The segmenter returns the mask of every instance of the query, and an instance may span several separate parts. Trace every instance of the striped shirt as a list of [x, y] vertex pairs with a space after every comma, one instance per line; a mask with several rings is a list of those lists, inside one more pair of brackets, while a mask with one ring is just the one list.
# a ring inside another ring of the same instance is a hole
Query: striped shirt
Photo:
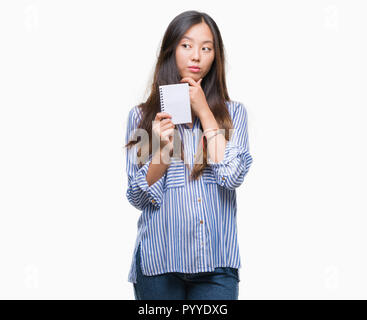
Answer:
[[[141, 247], [141, 268], [143, 274], [149, 276], [172, 272], [190, 273], [211, 272], [217, 267], [230, 267], [239, 269], [241, 265], [237, 235], [237, 216], [236, 189], [242, 184], [252, 162], [252, 157], [249, 150], [246, 107], [241, 102], [229, 101], [226, 102], [233, 124], [232, 138], [227, 142], [223, 160], [217, 163], [207, 160], [208, 165], [198, 180], [189, 180], [190, 173], [183, 160], [172, 157], [169, 166], [162, 177], [150, 186], [145, 179], [152, 156], [140, 169], [137, 162], [136, 145], [130, 149], [126, 148], [126, 169], [128, 180], [128, 185], [126, 195], [129, 203], [141, 212], [137, 225], [138, 229], [131, 267], [128, 277], [129, 282], [136, 283], [136, 263], [135, 258], [139, 243]], [[191, 129], [185, 124], [179, 124], [174, 127], [179, 133], [184, 145], [185, 161], [192, 167], [201, 136], [200, 118], [196, 117]], [[141, 120], [141, 112], [136, 105], [129, 111], [127, 124], [125, 143]]]

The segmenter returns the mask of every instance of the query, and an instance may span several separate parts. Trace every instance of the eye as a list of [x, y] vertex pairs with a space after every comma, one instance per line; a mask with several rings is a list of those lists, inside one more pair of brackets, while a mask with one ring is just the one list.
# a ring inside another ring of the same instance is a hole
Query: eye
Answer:
[[[212, 49], [208, 47], [204, 47], [204, 49], [209, 49], [207, 50], [203, 50], [206, 51], [211, 51]], [[183, 47], [186, 48], [185, 46], [189, 46], [189, 44], [182, 44]]]

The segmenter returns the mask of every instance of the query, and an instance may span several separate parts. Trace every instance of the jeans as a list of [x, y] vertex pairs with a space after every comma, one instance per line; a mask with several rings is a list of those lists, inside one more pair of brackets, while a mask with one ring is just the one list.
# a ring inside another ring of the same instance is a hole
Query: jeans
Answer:
[[238, 300], [239, 284], [238, 269], [229, 267], [218, 267], [212, 272], [186, 273], [171, 272], [152, 276], [147, 276], [142, 273], [140, 265], [141, 261], [140, 256], [140, 243], [136, 255], [136, 265], [137, 281], [133, 284], [135, 300], [225, 300]]

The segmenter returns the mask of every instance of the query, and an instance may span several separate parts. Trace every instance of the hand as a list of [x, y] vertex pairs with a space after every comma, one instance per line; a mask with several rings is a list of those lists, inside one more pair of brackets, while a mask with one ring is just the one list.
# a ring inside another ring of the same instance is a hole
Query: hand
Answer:
[[205, 94], [202, 88], [201, 87], [202, 78], [197, 81], [197, 82], [193, 79], [190, 77], [185, 77], [180, 80], [181, 83], [186, 82], [190, 83], [189, 84], [189, 90], [191, 107], [193, 111], [193, 113], [199, 117], [201, 113], [206, 113], [204, 112], [210, 111], [210, 109], [206, 99]]
[[160, 142], [160, 150], [162, 151], [166, 151], [170, 154], [173, 149], [173, 135], [175, 126], [171, 120], [172, 116], [168, 113], [164, 112], [160, 112], [158, 113], [157, 113], [152, 126], [152, 133], [156, 135], [155, 136], [159, 138]]

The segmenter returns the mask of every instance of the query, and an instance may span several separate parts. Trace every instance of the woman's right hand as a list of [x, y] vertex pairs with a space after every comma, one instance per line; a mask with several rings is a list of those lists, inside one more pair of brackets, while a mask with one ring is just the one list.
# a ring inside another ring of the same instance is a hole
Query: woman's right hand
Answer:
[[170, 153], [173, 149], [173, 135], [175, 126], [171, 120], [172, 116], [168, 113], [164, 112], [160, 112], [158, 113], [157, 113], [155, 118], [153, 122], [152, 129], [153, 133], [160, 139], [160, 150], [164, 150]]

